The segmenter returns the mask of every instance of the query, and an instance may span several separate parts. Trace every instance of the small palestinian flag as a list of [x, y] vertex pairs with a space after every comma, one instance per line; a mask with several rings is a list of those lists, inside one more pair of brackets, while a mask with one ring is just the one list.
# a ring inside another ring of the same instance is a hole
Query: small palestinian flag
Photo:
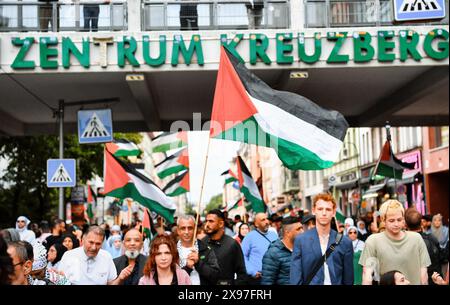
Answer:
[[237, 161], [238, 175], [238, 179], [241, 191], [244, 195], [247, 200], [251, 203], [252, 210], [256, 213], [265, 212], [266, 206], [263, 200], [258, 188], [249, 171], [244, 162], [240, 156], [238, 156]]
[[136, 170], [136, 169], [115, 157], [105, 149], [104, 153], [105, 157], [104, 164], [104, 193], [105, 195], [121, 199], [130, 198], [165, 218], [168, 222], [173, 223], [174, 219], [173, 215], [176, 209], [175, 205], [170, 198], [166, 196], [162, 190], [148, 178]]
[[184, 193], [189, 192], [190, 189], [189, 172], [188, 170], [176, 177], [171, 181], [163, 188], [163, 192], [168, 196], [173, 197], [180, 195]]
[[165, 152], [174, 149], [183, 147], [187, 145], [188, 141], [187, 136], [187, 132], [183, 131], [179, 132], [164, 132], [158, 136], [152, 139], [152, 150], [154, 153], [159, 152]]
[[146, 208], [144, 208], [144, 215], [142, 225], [142, 232], [145, 236], [145, 237], [150, 239], [151, 241], [153, 238], [157, 233], [155, 229], [153, 224], [153, 220], [148, 209]]
[[155, 166], [158, 177], [162, 179], [172, 174], [185, 170], [189, 168], [189, 163], [188, 148], [185, 148], [168, 157], [156, 165]]
[[225, 170], [221, 175], [225, 177], [225, 185], [233, 182], [238, 180], [237, 175], [235, 174], [230, 170]]
[[226, 211], [230, 211], [234, 209], [239, 207], [244, 206], [244, 200], [245, 199], [241, 198], [237, 200], [236, 203], [235, 203], [230, 207], [227, 206], [225, 210]]
[[415, 169], [415, 163], [407, 163], [403, 162], [396, 158], [392, 151], [391, 144], [390, 146], [390, 141], [387, 140], [384, 145], [381, 154], [377, 163], [372, 173], [373, 176], [377, 175], [397, 179], [402, 179], [404, 169]]
[[109, 152], [115, 156], [119, 157], [134, 156], [139, 156], [141, 153], [141, 151], [136, 144], [132, 142], [125, 139], [116, 139], [112, 142], [108, 143], [106, 143], [106, 147]]
[[222, 47], [211, 119], [210, 137], [259, 145], [273, 148], [284, 165], [291, 170], [318, 170], [331, 167], [339, 155], [346, 132], [349, 125], [345, 119], [339, 112], [326, 110], [304, 97], [293, 93], [274, 90], [253, 74], [231, 54]]
[[93, 203], [95, 203], [97, 199], [97, 197], [95, 193], [93, 192], [92, 187], [91, 185], [87, 185], [88, 194], [87, 199], [87, 205], [88, 203], [87, 210], [87, 215], [89, 219], [93, 219], [94, 215], [93, 208]]

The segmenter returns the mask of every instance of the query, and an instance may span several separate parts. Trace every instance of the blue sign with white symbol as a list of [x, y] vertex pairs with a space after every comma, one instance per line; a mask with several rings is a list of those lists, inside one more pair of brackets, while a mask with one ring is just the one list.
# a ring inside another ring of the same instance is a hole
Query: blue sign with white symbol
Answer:
[[111, 109], [102, 109], [100, 110], [82, 110], [78, 111], [78, 135], [80, 144], [91, 143], [98, 143], [113, 142], [113, 135], [112, 120]]
[[444, 18], [446, 13], [445, 4], [445, 0], [394, 0], [394, 17], [396, 21], [410, 21], [414, 20], [435, 19], [440, 19]]
[[74, 187], [76, 184], [76, 163], [75, 159], [47, 159], [47, 187]]

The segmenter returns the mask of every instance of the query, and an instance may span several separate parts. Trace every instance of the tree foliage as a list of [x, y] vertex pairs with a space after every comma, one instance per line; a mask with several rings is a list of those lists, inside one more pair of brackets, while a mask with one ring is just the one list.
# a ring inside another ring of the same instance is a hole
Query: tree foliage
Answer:
[[[47, 188], [46, 181], [46, 164], [48, 159], [59, 157], [59, 141], [57, 136], [35, 136], [31, 137], [0, 137], [0, 158], [6, 160], [7, 166], [0, 175], [0, 228], [13, 226], [18, 215], [25, 215], [33, 221], [39, 221], [57, 216], [58, 192], [56, 188]], [[77, 184], [83, 184], [95, 174], [103, 177], [103, 144], [79, 144], [77, 135], [64, 135], [64, 158], [73, 158], [77, 160]], [[139, 134], [115, 134], [114, 138], [124, 138], [139, 144], [142, 138]], [[65, 188], [65, 203], [70, 197], [70, 188]]]
[[210, 200], [210, 201], [207, 206], [206, 206], [204, 210], [204, 214], [205, 214], [210, 211], [214, 209], [221, 208], [223, 201], [222, 194], [220, 194], [213, 196]]

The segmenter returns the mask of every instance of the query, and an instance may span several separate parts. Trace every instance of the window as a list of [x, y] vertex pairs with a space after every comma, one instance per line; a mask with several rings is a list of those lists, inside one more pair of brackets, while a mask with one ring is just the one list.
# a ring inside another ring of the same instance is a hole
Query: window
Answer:
[[445, 127], [438, 127], [434, 128], [435, 147], [449, 146], [449, 127], [447, 126], [443, 126]]

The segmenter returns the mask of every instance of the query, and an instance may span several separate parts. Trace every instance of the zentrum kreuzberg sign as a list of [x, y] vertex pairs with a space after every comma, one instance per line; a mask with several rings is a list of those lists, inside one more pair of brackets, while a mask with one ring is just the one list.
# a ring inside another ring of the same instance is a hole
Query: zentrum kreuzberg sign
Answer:
[[[352, 61], [356, 63], [363, 63], [375, 60], [379, 62], [392, 62], [398, 59], [403, 62], [409, 59], [419, 62], [425, 55], [434, 60], [446, 60], [449, 55], [449, 34], [447, 30], [442, 28], [436, 28], [421, 36], [413, 30], [379, 31], [373, 36], [367, 32], [327, 32], [324, 38], [321, 33], [316, 32], [313, 37], [308, 37], [308, 44], [304, 33], [277, 33], [274, 39], [270, 39], [264, 34], [249, 34], [247, 38], [242, 34], [236, 34], [232, 38], [223, 33], [220, 38], [220, 43], [241, 60], [239, 44], [244, 40], [248, 40], [249, 63], [254, 66], [258, 61], [269, 65], [273, 63], [286, 65], [294, 63], [294, 53], [298, 61], [310, 64], [326, 59], [327, 64], [346, 63], [350, 61], [350, 54], [343, 51], [343, 44], [352, 42]], [[91, 41], [89, 37], [85, 38], [80, 42], [74, 43], [70, 37], [64, 37], [60, 40], [56, 37], [41, 37], [37, 39], [33, 37], [12, 37], [11, 44], [18, 49], [14, 60], [11, 65], [11, 69], [33, 69], [37, 67], [44, 69], [57, 69], [61, 66], [69, 70], [73, 60], [78, 61], [79, 65], [87, 69], [91, 66], [91, 52], [93, 48], [98, 48], [101, 58], [107, 58], [108, 48], [116, 48], [117, 53], [117, 66], [122, 67], [129, 65], [136, 67], [147, 65], [153, 67], [157, 67], [166, 63], [168, 58], [168, 44], [166, 35], [159, 35], [159, 41], [150, 41], [149, 36], [143, 35], [138, 40], [132, 36], [123, 36], [118, 41], [96, 38]], [[204, 60], [201, 36], [197, 34], [190, 37], [190, 42], [185, 42], [183, 35], [175, 35], [171, 47], [170, 64], [175, 67], [180, 63], [189, 65], [193, 62], [200, 66], [204, 65]], [[267, 51], [270, 44], [275, 44], [276, 52], [276, 58], [270, 58]], [[37, 48], [40, 60], [34, 60], [28, 56], [32, 48]], [[101, 66], [107, 68], [108, 60], [103, 60]], [[325, 49], [332, 50], [323, 55]]]

